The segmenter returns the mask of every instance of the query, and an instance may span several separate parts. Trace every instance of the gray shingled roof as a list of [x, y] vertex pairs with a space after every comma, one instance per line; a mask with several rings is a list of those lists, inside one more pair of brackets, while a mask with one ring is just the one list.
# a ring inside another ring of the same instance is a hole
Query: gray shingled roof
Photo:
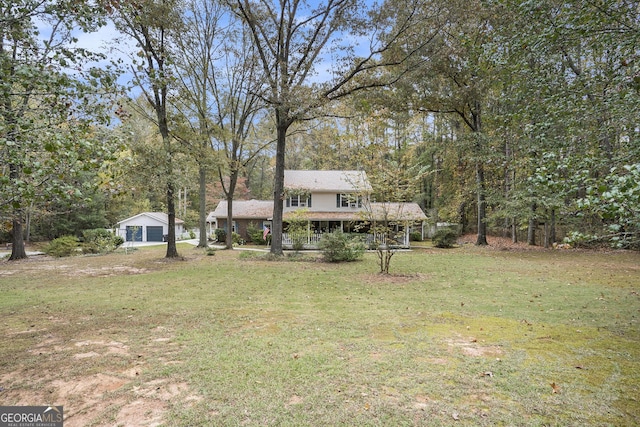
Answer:
[[[252, 199], [250, 200], [234, 200], [232, 205], [233, 211], [233, 217], [237, 219], [268, 218], [273, 217], [273, 201], [258, 200]], [[215, 218], [227, 218], [227, 200], [222, 200], [210, 215]]]
[[368, 192], [372, 190], [365, 171], [325, 171], [313, 170], [309, 171], [297, 170], [285, 170], [284, 181], [284, 187], [291, 189], [305, 189], [317, 192], [343, 192], [366, 191]]
[[[390, 220], [416, 221], [427, 220], [426, 216], [418, 204], [414, 203], [372, 203], [371, 208], [372, 216], [379, 220], [386, 218]], [[236, 219], [271, 219], [273, 215], [273, 201], [253, 200], [245, 201], [240, 200], [233, 202], [233, 217]], [[353, 221], [364, 219], [360, 212], [328, 212], [306, 211], [304, 215], [310, 220], [330, 220]], [[226, 218], [227, 212], [227, 201], [221, 201], [215, 210], [209, 214], [209, 218]], [[291, 216], [292, 212], [288, 212], [283, 215], [285, 220]], [[369, 215], [364, 214], [365, 218]]]

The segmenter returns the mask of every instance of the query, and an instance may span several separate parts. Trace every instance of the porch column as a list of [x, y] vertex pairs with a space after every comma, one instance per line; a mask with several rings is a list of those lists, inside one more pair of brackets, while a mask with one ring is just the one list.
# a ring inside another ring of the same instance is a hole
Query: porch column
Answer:
[[404, 244], [408, 247], [410, 246], [410, 232], [409, 221], [406, 221], [405, 224], [405, 240]]

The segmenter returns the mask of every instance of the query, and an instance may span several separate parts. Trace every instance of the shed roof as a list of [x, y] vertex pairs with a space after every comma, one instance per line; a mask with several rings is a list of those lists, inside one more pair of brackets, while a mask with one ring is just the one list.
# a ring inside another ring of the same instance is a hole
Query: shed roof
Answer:
[[[168, 224], [168, 214], [161, 212], [143, 212], [123, 220], [119, 221], [117, 224], [128, 222], [142, 216], [147, 216], [156, 220], [160, 222]], [[185, 222], [180, 219], [176, 218], [175, 221], [176, 224], [181, 224]]]

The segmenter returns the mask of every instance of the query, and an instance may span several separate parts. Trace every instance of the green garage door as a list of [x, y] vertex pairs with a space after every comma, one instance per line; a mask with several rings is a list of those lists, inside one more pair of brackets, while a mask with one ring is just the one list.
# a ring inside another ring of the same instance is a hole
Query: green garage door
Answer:
[[152, 242], [162, 242], [163, 240], [163, 227], [161, 226], [147, 226], [147, 241]]

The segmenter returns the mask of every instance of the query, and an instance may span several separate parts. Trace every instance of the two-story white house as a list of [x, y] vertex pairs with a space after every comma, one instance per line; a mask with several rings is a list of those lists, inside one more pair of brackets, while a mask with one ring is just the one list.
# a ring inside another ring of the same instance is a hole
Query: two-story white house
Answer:
[[[369, 228], [365, 224], [377, 220], [393, 220], [400, 231], [405, 233], [404, 246], [409, 246], [409, 232], [418, 230], [422, 235], [423, 223], [428, 219], [417, 203], [371, 203], [369, 198], [372, 188], [364, 171], [317, 171], [286, 170], [284, 178], [284, 212], [285, 232], [282, 237], [284, 246], [291, 243], [286, 232], [286, 223], [297, 210], [299, 216], [301, 209], [308, 222], [309, 234], [308, 244], [312, 245], [317, 242], [323, 233], [339, 230], [346, 232], [367, 232]], [[273, 213], [273, 201], [253, 200], [233, 201], [233, 222], [230, 229], [248, 240], [247, 228], [251, 226], [258, 228], [270, 227]], [[227, 201], [221, 201], [209, 217], [212, 221], [216, 221], [218, 227], [227, 229]]]

